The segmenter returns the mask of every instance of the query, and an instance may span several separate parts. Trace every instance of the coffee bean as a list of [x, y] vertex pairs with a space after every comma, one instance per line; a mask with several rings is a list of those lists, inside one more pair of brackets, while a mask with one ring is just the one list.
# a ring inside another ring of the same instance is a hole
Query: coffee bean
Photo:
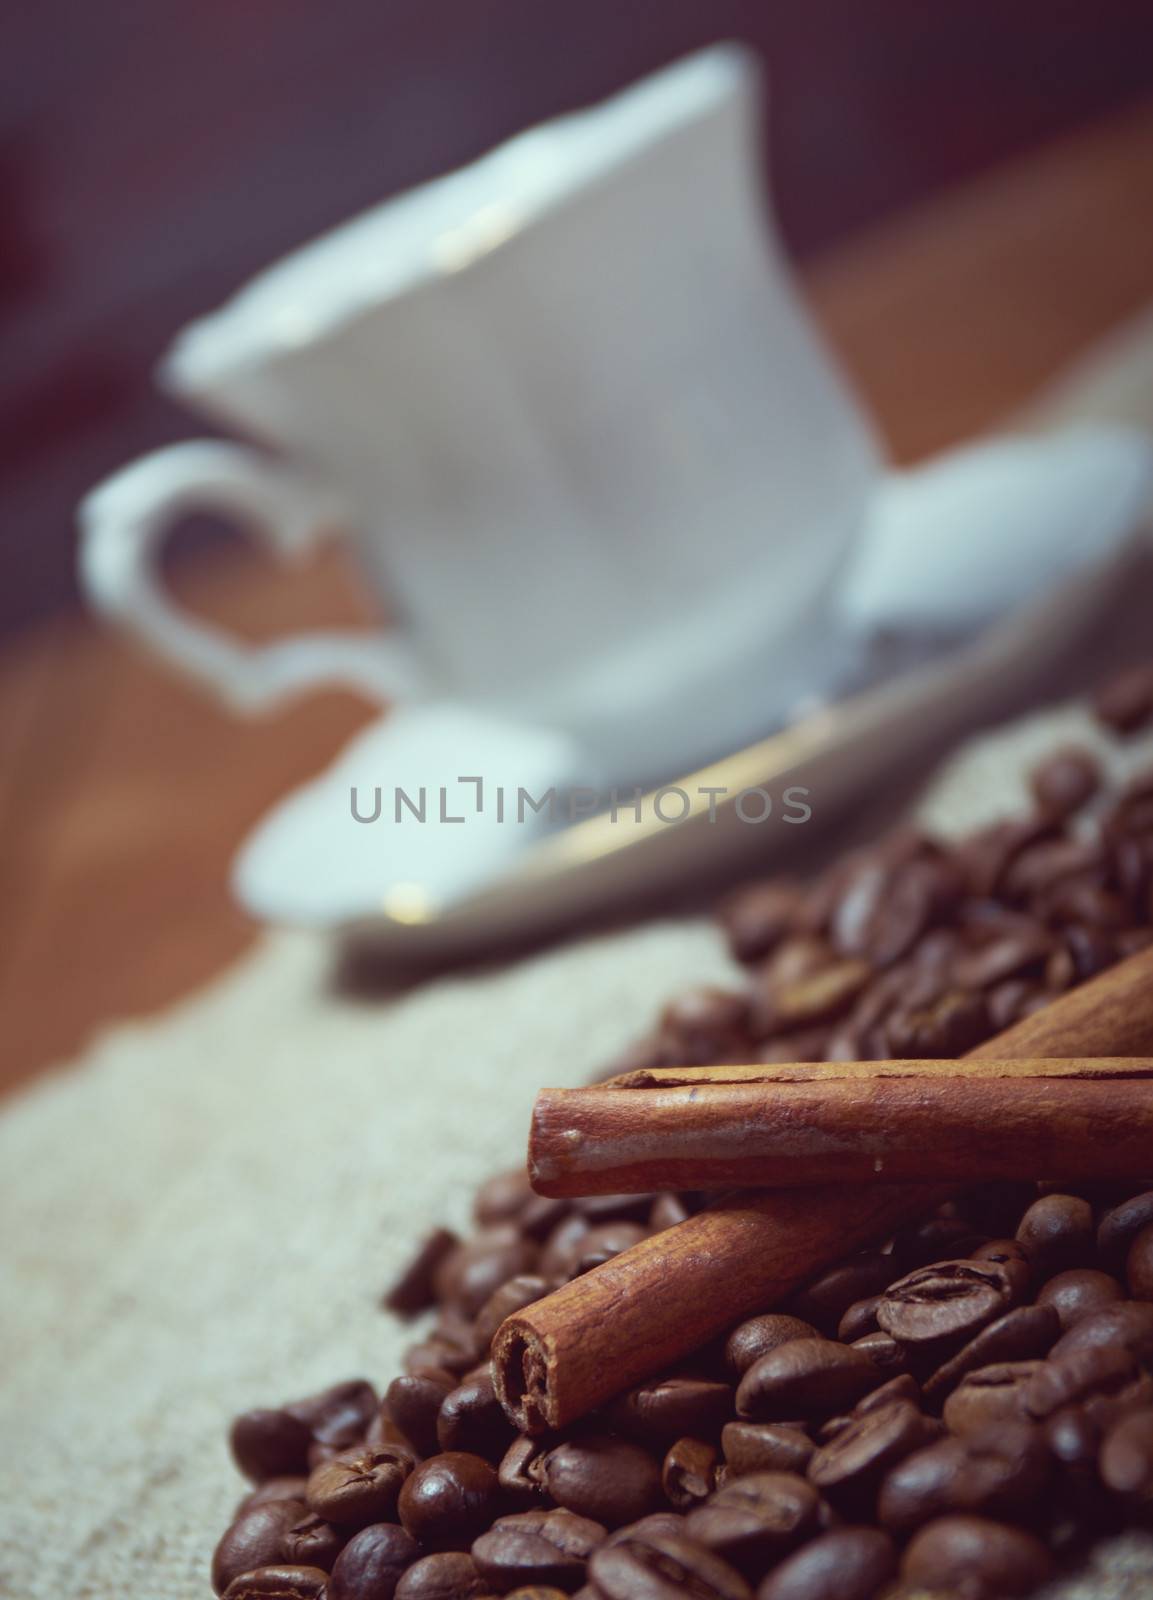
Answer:
[[1098, 1226], [1096, 1238], [1097, 1255], [1102, 1268], [1114, 1274], [1122, 1274], [1131, 1243], [1143, 1228], [1153, 1223], [1153, 1189], [1122, 1200], [1103, 1215]]
[[728, 898], [718, 909], [718, 919], [728, 938], [731, 951], [739, 962], [754, 962], [766, 956], [790, 930], [804, 893], [800, 884], [784, 879], [774, 879], [742, 889]]
[[496, 1290], [510, 1278], [533, 1272], [538, 1258], [538, 1247], [512, 1224], [507, 1223], [484, 1229], [467, 1242], [459, 1245], [447, 1255], [438, 1268], [436, 1276], [436, 1293], [438, 1299], [458, 1308], [467, 1317], [472, 1318]]
[[385, 1404], [392, 1419], [417, 1454], [421, 1456], [435, 1455], [440, 1448], [437, 1428], [440, 1409], [445, 1399], [457, 1386], [456, 1377], [451, 1373], [435, 1370], [398, 1377], [388, 1387]]
[[1063, 1335], [1051, 1351], [1052, 1360], [1058, 1361], [1071, 1354], [1100, 1347], [1116, 1347], [1130, 1352], [1140, 1363], [1153, 1364], [1153, 1307], [1145, 1302], [1126, 1301], [1105, 1308], [1086, 1317]]
[[509, 1446], [499, 1465], [497, 1479], [509, 1505], [528, 1509], [535, 1502], [547, 1497], [544, 1462], [549, 1447], [539, 1439], [518, 1435]]
[[660, 1468], [649, 1452], [626, 1440], [607, 1435], [590, 1433], [563, 1442], [548, 1451], [542, 1464], [547, 1491], [561, 1507], [613, 1529], [655, 1511], [662, 1501]]
[[733, 1476], [765, 1471], [788, 1472], [803, 1475], [816, 1448], [800, 1425], [793, 1426], [736, 1421], [726, 1424], [722, 1434], [722, 1448], [726, 1464]]
[[477, 1345], [481, 1352], [487, 1353], [495, 1332], [506, 1319], [534, 1303], [548, 1293], [551, 1286], [545, 1278], [536, 1274], [522, 1274], [509, 1279], [492, 1294], [477, 1313], [474, 1326]]
[[908, 1359], [905, 1347], [887, 1333], [879, 1331], [853, 1341], [851, 1348], [865, 1355], [876, 1368], [881, 1379], [907, 1371]]
[[1126, 1262], [1126, 1279], [1131, 1296], [1136, 1300], [1146, 1302], [1153, 1300], [1153, 1224], [1149, 1224], [1138, 1233], [1129, 1250]]
[[421, 1463], [405, 1480], [398, 1500], [399, 1519], [408, 1533], [428, 1550], [465, 1550], [485, 1530], [500, 1507], [500, 1489], [495, 1470], [485, 1459], [470, 1453], [452, 1452], [436, 1455]]
[[708, 1498], [715, 1488], [720, 1455], [715, 1445], [705, 1440], [686, 1437], [675, 1442], [666, 1453], [661, 1472], [661, 1482], [666, 1498], [679, 1511], [687, 1511]]
[[361, 1527], [394, 1519], [400, 1488], [415, 1464], [412, 1454], [401, 1445], [374, 1449], [359, 1447], [345, 1451], [314, 1469], [308, 1480], [307, 1501], [310, 1510], [319, 1517], [340, 1526]]
[[822, 1534], [788, 1557], [766, 1577], [757, 1590], [757, 1600], [872, 1600], [897, 1573], [897, 1553], [892, 1540], [878, 1528], [845, 1527]]
[[571, 1269], [569, 1276], [574, 1278], [594, 1269], [630, 1249], [647, 1237], [647, 1230], [638, 1223], [626, 1221], [615, 1221], [590, 1228], [583, 1238]]
[[648, 1219], [649, 1232], [661, 1232], [686, 1220], [693, 1214], [682, 1195], [671, 1193], [661, 1193], [654, 1199]]
[[1145, 1501], [1153, 1498], [1153, 1408], [1133, 1412], [1116, 1422], [1106, 1434], [1100, 1450], [1099, 1468], [1102, 1481], [1112, 1492]]
[[956, 981], [964, 990], [985, 990], [1012, 978], [1041, 977], [1054, 948], [1054, 939], [1049, 930], [1042, 925], [1023, 919], [959, 959], [955, 968]]
[[575, 1212], [556, 1225], [543, 1244], [538, 1265], [539, 1274], [550, 1281], [565, 1281], [572, 1276], [579, 1258], [583, 1242], [590, 1231], [589, 1221], [583, 1216]]
[[877, 1366], [861, 1351], [833, 1341], [816, 1338], [801, 1338], [790, 1341], [758, 1359], [742, 1378], [736, 1397], [737, 1415], [744, 1420], [763, 1421], [819, 1418], [834, 1414], [856, 1403], [867, 1391], [878, 1386], [882, 1378]]
[[848, 1344], [871, 1333], [879, 1331], [876, 1319], [876, 1311], [880, 1298], [878, 1293], [856, 1301], [844, 1312], [837, 1326], [836, 1334], [838, 1341]]
[[307, 1511], [303, 1501], [284, 1499], [253, 1506], [238, 1515], [219, 1541], [213, 1554], [211, 1572], [212, 1585], [218, 1596], [225, 1591], [234, 1578], [257, 1569], [279, 1564], [285, 1534]]
[[746, 995], [711, 986], [704, 986], [684, 992], [666, 1005], [658, 1023], [658, 1037], [661, 1047], [672, 1064], [687, 1066], [708, 1064], [740, 1059], [747, 1053], [748, 1037], [749, 1001]]
[[748, 1583], [729, 1563], [695, 1541], [675, 1534], [648, 1533], [642, 1537], [627, 1536], [619, 1541], [609, 1540], [594, 1553], [589, 1564], [589, 1574], [595, 1593], [603, 1600], [686, 1600], [751, 1600]]
[[307, 1476], [294, 1475], [269, 1479], [252, 1490], [243, 1498], [237, 1507], [235, 1515], [259, 1505], [284, 1500], [297, 1500], [304, 1504], [307, 1485]]
[[479, 1227], [486, 1229], [505, 1223], [515, 1222], [533, 1197], [533, 1192], [526, 1168], [523, 1164], [496, 1174], [481, 1185], [476, 1194], [473, 1205], [473, 1219]]
[[962, 1595], [968, 1600], [1004, 1600], [1033, 1593], [1054, 1574], [1053, 1560], [1044, 1545], [1033, 1535], [988, 1519], [969, 1516], [944, 1517], [919, 1531], [907, 1548], [901, 1566], [901, 1577], [931, 1592]]
[[328, 1582], [325, 1600], [392, 1600], [403, 1573], [420, 1555], [419, 1547], [403, 1528], [391, 1523], [382, 1522], [362, 1528], [355, 1534], [337, 1558]]
[[1031, 1205], [1022, 1218], [1015, 1236], [1024, 1248], [1031, 1263], [1041, 1277], [1046, 1278], [1067, 1270], [1089, 1264], [1092, 1260], [1095, 1242], [1092, 1208], [1083, 1198], [1067, 1194], [1047, 1194]]
[[505, 1415], [496, 1396], [490, 1372], [485, 1371], [461, 1384], [444, 1397], [435, 1427], [441, 1452], [470, 1452], [484, 1457], [495, 1464], [499, 1462], [515, 1436], [515, 1431]]
[[470, 1554], [452, 1551], [423, 1556], [406, 1569], [395, 1588], [395, 1600], [476, 1600], [490, 1592], [487, 1583], [482, 1579]]
[[755, 1574], [790, 1551], [817, 1529], [820, 1515], [820, 1496], [812, 1484], [796, 1475], [785, 1473], [760, 1473], [741, 1476], [716, 1492], [706, 1504], [688, 1514], [685, 1527], [688, 1537], [705, 1545], [746, 1575]]
[[460, 1243], [458, 1236], [444, 1228], [437, 1228], [427, 1235], [409, 1262], [383, 1296], [382, 1302], [385, 1308], [401, 1316], [415, 1316], [435, 1303], [434, 1279], [441, 1264]]
[[676, 1374], [636, 1387], [613, 1403], [608, 1414], [612, 1425], [654, 1448], [664, 1449], [685, 1435], [714, 1440], [734, 1413], [734, 1392], [729, 1384], [703, 1377]]
[[682, 1514], [669, 1510], [652, 1513], [630, 1525], [609, 1533], [605, 1541], [606, 1546], [637, 1540], [685, 1536], [685, 1518]]
[[1096, 1397], [1113, 1395], [1127, 1388], [1139, 1374], [1137, 1364], [1131, 1352], [1118, 1345], [1092, 1345], [1060, 1354], [1055, 1350], [1029, 1379], [1024, 1390], [1024, 1402], [1028, 1415], [1041, 1422], [1067, 1405], [1084, 1404]]
[[562, 1509], [530, 1511], [497, 1519], [492, 1528], [473, 1543], [472, 1557], [480, 1574], [498, 1594], [523, 1584], [542, 1584], [572, 1592], [584, 1581], [586, 1564], [593, 1551], [603, 1542], [607, 1531], [598, 1523]]
[[312, 1440], [311, 1431], [305, 1422], [284, 1410], [256, 1409], [238, 1416], [232, 1424], [229, 1440], [234, 1461], [241, 1472], [254, 1483], [259, 1484], [269, 1479], [301, 1474], [307, 1471], [308, 1448]]
[[807, 1478], [841, 1510], [851, 1505], [863, 1512], [867, 1510], [867, 1500], [885, 1473], [900, 1460], [927, 1444], [931, 1437], [931, 1426], [915, 1405], [907, 1401], [898, 1401], [853, 1419], [815, 1453], [808, 1466]]
[[770, 1313], [750, 1318], [736, 1326], [727, 1337], [724, 1351], [726, 1363], [731, 1371], [740, 1378], [762, 1356], [792, 1340], [818, 1337], [817, 1330], [811, 1325], [796, 1317], [777, 1313]]
[[800, 1294], [794, 1297], [791, 1308], [796, 1315], [816, 1326], [821, 1333], [834, 1334], [842, 1316], [850, 1306], [863, 1297], [878, 1295], [893, 1281], [895, 1270], [892, 1258], [879, 1252], [864, 1252], [822, 1274]]
[[1039, 1292], [1036, 1303], [1040, 1306], [1052, 1307], [1056, 1312], [1064, 1331], [1107, 1305], [1122, 1301], [1125, 1297], [1124, 1290], [1114, 1277], [1095, 1269], [1079, 1268], [1060, 1273], [1050, 1279]]
[[343, 1450], [361, 1442], [380, 1407], [380, 1400], [373, 1386], [364, 1379], [353, 1379], [336, 1385], [317, 1394], [287, 1405], [284, 1409], [309, 1427], [314, 1442], [335, 1451]]
[[238, 1576], [231, 1582], [225, 1592], [225, 1600], [324, 1600], [328, 1575], [324, 1570], [314, 1567], [284, 1564], [266, 1566]]
[[905, 1343], [919, 1345], [971, 1337], [982, 1327], [1011, 1308], [1015, 1295], [1009, 1268], [1003, 1263], [957, 1259], [918, 1269], [891, 1286], [880, 1299], [876, 1315], [882, 1330]]
[[1052, 1462], [1039, 1430], [1023, 1423], [1004, 1423], [985, 1428], [964, 1438], [948, 1437], [905, 1457], [884, 1478], [877, 1501], [880, 1523], [895, 1533], [904, 1534], [941, 1515], [953, 1511], [1011, 1517], [1030, 1516], [1041, 1501], [1051, 1482]]
[[1048, 1353], [1062, 1331], [1058, 1314], [1053, 1306], [1028, 1305], [1018, 1307], [989, 1324], [930, 1376], [924, 1385], [924, 1399], [931, 1408], [941, 1404], [967, 1374], [996, 1365], [1039, 1359]]
[[944, 1422], [955, 1435], [964, 1436], [1000, 1422], [1022, 1422], [1029, 1419], [1024, 1399], [1028, 1385], [1044, 1365], [1037, 1359], [990, 1364], [967, 1373], [944, 1402]]
[[1101, 769], [1096, 757], [1087, 749], [1076, 745], [1056, 750], [1033, 769], [1029, 776], [1030, 788], [1040, 811], [1050, 816], [1063, 820], [1082, 808], [1101, 786]]
[[350, 1537], [350, 1529], [338, 1527], [309, 1512], [293, 1525], [285, 1534], [282, 1546], [282, 1559], [287, 1563], [330, 1570]]
[[1098, 690], [1094, 698], [1093, 709], [1097, 718], [1118, 733], [1131, 734], [1142, 728], [1153, 716], [1153, 665], [1140, 665], [1116, 674]]
[[887, 1019], [883, 1030], [885, 1055], [895, 1059], [935, 1059], [952, 1058], [963, 1054], [988, 1038], [993, 1028], [987, 1000], [984, 993], [953, 989], [947, 992], [930, 1004], [898, 1009]]

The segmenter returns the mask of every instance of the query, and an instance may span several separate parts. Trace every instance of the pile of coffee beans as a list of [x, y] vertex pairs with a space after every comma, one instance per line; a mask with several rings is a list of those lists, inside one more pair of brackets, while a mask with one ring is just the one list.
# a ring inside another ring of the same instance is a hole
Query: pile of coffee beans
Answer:
[[[214, 1553], [212, 1585], [229, 1600], [468, 1600], [507, 1595], [534, 1600], [897, 1600], [911, 1596], [990, 1600], [1029, 1594], [1107, 1534], [1153, 1517], [1153, 1177], [1131, 1185], [993, 1184], [959, 1196], [931, 1217], [820, 1275], [787, 1304], [746, 1320], [684, 1367], [652, 1379], [558, 1436], [517, 1436], [496, 1400], [487, 1362], [491, 1338], [505, 1317], [698, 1209], [710, 1197], [684, 1193], [555, 1201], [533, 1195], [521, 1168], [495, 1177], [477, 1193], [473, 1237], [432, 1233], [386, 1301], [403, 1316], [435, 1307], [435, 1320], [382, 1395], [363, 1379], [233, 1422], [230, 1446], [251, 1487]], [[956, 1056], [1153, 940], [1153, 770], [1106, 797], [1097, 763], [1084, 749], [1058, 750], [1032, 774], [1032, 814], [994, 825], [953, 848], [906, 830], [837, 865], [812, 886], [776, 879], [731, 897], [720, 917], [749, 981], [741, 992], [703, 989], [678, 997], [617, 1071], [642, 1064]], [[1099, 715], [1121, 733], [1153, 720], [1153, 668], [1101, 691]]]

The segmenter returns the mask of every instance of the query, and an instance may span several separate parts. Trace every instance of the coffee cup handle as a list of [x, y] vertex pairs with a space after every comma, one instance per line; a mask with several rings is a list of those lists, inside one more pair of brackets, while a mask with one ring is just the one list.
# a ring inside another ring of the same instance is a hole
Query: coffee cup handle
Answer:
[[420, 676], [412, 652], [402, 636], [349, 632], [310, 632], [267, 646], [253, 646], [180, 611], [167, 597], [157, 575], [157, 557], [164, 538], [180, 516], [195, 512], [219, 514], [261, 540], [285, 560], [299, 559], [340, 522], [337, 507], [315, 484], [241, 446], [206, 440], [172, 445], [138, 459], [92, 490], [79, 505], [79, 573], [84, 592], [94, 608], [186, 674], [208, 687], [232, 710], [250, 715], [264, 712], [320, 686], [350, 687], [377, 701], [411, 700], [420, 693]]

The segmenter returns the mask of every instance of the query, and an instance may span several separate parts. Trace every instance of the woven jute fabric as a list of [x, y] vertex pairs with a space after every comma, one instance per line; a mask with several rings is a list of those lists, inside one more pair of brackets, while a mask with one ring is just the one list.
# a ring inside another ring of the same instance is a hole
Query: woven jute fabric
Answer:
[[[386, 1385], [411, 1335], [378, 1310], [379, 1292], [432, 1222], [466, 1225], [473, 1186], [522, 1152], [533, 1090], [583, 1080], [650, 1023], [657, 1005], [684, 984], [730, 976], [731, 963], [710, 923], [678, 920], [572, 944], [511, 968], [439, 981], [385, 1004], [336, 997], [325, 984], [330, 954], [320, 939], [275, 934], [215, 986], [157, 1020], [115, 1028], [75, 1066], [42, 1080], [0, 1115], [0, 1529], [0, 1593], [24, 1600], [177, 1600], [208, 1595], [208, 1555], [242, 1489], [223, 1441], [230, 1414], [362, 1374]], [[975, 745], [943, 773], [921, 809], [933, 826], [952, 834], [1023, 803], [1022, 770], [1057, 739], [1083, 736], [1129, 768], [1150, 756], [1150, 745], [1121, 748], [1103, 739], [1076, 710], [1034, 719]], [[1130, 1600], [1153, 1594], [1153, 1543], [1137, 1536], [1118, 1542], [1062, 1592]]]

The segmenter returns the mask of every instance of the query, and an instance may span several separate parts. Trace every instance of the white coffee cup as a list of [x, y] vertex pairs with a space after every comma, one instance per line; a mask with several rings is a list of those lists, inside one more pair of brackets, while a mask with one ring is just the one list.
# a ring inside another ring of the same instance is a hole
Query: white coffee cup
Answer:
[[[795, 699], [829, 682], [838, 670], [822, 620], [881, 467], [868, 428], [820, 345], [761, 212], [757, 151], [758, 71], [747, 54], [725, 45], [690, 58], [597, 107], [526, 132], [467, 168], [386, 203], [285, 259], [180, 336], [160, 369], [167, 390], [275, 453], [211, 440], [177, 445], [137, 461], [94, 490], [81, 505], [81, 574], [91, 602], [240, 711], [259, 710], [323, 682], [349, 682], [384, 700], [437, 697], [546, 723], [578, 736], [607, 774], [667, 770], [753, 736]], [[336, 526], [345, 529], [363, 576], [400, 622], [380, 637], [313, 635], [257, 650], [175, 610], [156, 581], [154, 555], [177, 516], [197, 509], [231, 516], [290, 557]]]

